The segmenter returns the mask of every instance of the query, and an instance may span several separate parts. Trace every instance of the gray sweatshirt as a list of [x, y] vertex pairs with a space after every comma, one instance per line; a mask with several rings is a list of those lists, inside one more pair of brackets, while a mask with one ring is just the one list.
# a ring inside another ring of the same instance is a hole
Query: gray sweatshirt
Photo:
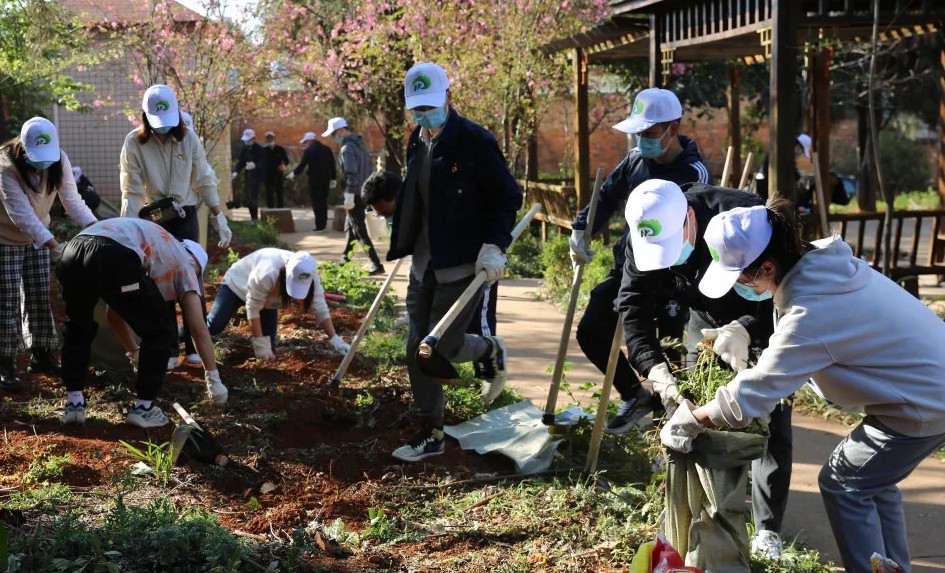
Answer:
[[926, 306], [863, 261], [854, 257], [850, 247], [839, 238], [823, 239], [787, 273], [775, 293], [774, 302], [779, 318], [769, 344], [753, 368], [740, 372], [731, 383], [717, 391], [716, 397], [705, 406], [710, 418], [717, 425], [726, 424], [738, 428], [771, 411], [778, 401], [800, 388], [810, 376], [828, 400], [843, 408], [861, 407], [892, 430], [912, 437], [924, 437], [945, 433], [945, 323]]

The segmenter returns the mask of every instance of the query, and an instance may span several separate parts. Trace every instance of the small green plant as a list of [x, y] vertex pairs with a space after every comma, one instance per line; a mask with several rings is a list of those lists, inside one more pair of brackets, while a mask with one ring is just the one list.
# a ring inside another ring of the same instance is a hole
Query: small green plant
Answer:
[[263, 507], [260, 501], [253, 495], [245, 505], [251, 512], [256, 512], [260, 511]]
[[406, 335], [405, 331], [392, 333], [371, 332], [364, 338], [359, 353], [361, 357], [373, 361], [377, 372], [384, 373], [406, 364]]
[[240, 260], [240, 254], [235, 251], [231, 248], [228, 248], [226, 259], [227, 264], [230, 266]]
[[62, 477], [66, 466], [70, 464], [70, 453], [60, 455], [45, 454], [33, 460], [24, 476], [24, 483], [45, 483]]
[[360, 540], [360, 536], [355, 532], [349, 529], [341, 518], [337, 518], [329, 525], [321, 527], [326, 537], [342, 545], [351, 547], [359, 544]]
[[355, 399], [355, 406], [360, 409], [361, 408], [365, 408], [373, 405], [375, 401], [373, 395], [369, 392], [365, 390], [357, 395]]
[[134, 458], [148, 465], [151, 469], [159, 483], [164, 487], [168, 486], [173, 468], [173, 463], [171, 443], [167, 442], [159, 445], [150, 441], [142, 442], [144, 449], [140, 449], [120, 439], [119, 443], [126, 448], [128, 454]]
[[361, 533], [361, 539], [375, 539], [381, 542], [385, 542], [396, 541], [401, 537], [401, 533], [395, 527], [382, 508], [376, 508], [371, 507], [368, 510], [369, 523]]
[[41, 503], [53, 505], [54, 506], [66, 503], [73, 497], [69, 486], [61, 483], [52, 483], [44, 484], [39, 487], [13, 492], [2, 506], [9, 509], [34, 507]]

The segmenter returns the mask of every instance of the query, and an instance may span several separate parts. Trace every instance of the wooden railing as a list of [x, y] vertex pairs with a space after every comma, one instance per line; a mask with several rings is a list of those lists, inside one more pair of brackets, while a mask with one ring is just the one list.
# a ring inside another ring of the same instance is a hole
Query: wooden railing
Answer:
[[541, 203], [543, 207], [542, 211], [535, 215], [534, 219], [542, 223], [542, 239], [547, 238], [546, 224], [552, 224], [565, 229], [571, 229], [571, 222], [576, 214], [576, 188], [572, 185], [563, 185], [541, 182], [518, 180], [521, 189], [525, 192], [525, 204]]

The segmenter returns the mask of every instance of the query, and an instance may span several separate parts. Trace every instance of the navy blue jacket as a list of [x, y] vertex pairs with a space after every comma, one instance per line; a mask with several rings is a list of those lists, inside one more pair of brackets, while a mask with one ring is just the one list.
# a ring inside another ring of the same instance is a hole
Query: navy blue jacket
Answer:
[[251, 170], [247, 170], [247, 182], [255, 182], [260, 183], [264, 181], [265, 177], [264, 169], [266, 160], [262, 146], [255, 142], [245, 144], [241, 151], [239, 159], [233, 170], [238, 173], [246, 166], [246, 163], [251, 162], [255, 163], [255, 168]]
[[683, 265], [641, 273], [635, 265], [632, 246], [627, 244], [621, 285], [616, 302], [616, 310], [622, 314], [629, 361], [633, 368], [645, 376], [655, 364], [666, 362], [655, 332], [656, 310], [661, 298], [670, 294], [696, 312], [715, 328], [737, 320], [746, 328], [752, 340], [751, 347], [765, 348], [773, 331], [773, 309], [772, 300], [753, 302], [743, 298], [732, 290], [719, 299], [708, 298], [697, 289], [712, 259], [703, 237], [709, 222], [716, 214], [738, 207], [747, 207], [764, 204], [763, 200], [754, 194], [739, 190], [696, 184], [685, 193], [688, 204], [695, 212], [698, 228], [694, 251]]
[[313, 188], [328, 188], [331, 180], [336, 179], [336, 165], [333, 153], [329, 147], [314, 139], [304, 150], [300, 162], [292, 172], [297, 176], [307, 168], [309, 186]]
[[430, 159], [429, 205], [424, 208], [418, 187], [419, 165], [417, 158], [426, 152], [425, 145], [420, 139], [418, 126], [411, 134], [407, 146], [405, 179], [397, 198], [393, 221], [391, 243], [386, 260], [393, 260], [412, 254], [417, 237], [422, 227], [422, 214], [426, 211], [431, 257], [429, 268], [435, 270], [476, 262], [482, 244], [494, 244], [504, 251], [511, 242], [511, 232], [523, 200], [522, 192], [511, 174], [494, 136], [482, 127], [458, 114], [454, 109], [450, 108], [448, 119], [434, 145]]
[[[695, 141], [680, 135], [679, 140], [683, 149], [671, 163], [663, 164], [642, 157], [637, 148], [632, 149], [601, 186], [592, 235], [599, 232], [627, 199], [634, 188], [644, 181], [651, 179], [664, 179], [680, 185], [695, 183], [712, 184], [711, 177], [698, 151]], [[627, 242], [627, 228], [625, 225], [623, 237], [613, 248], [616, 270], [622, 269]], [[572, 223], [572, 229], [585, 230], [589, 205], [578, 213], [577, 218]]]

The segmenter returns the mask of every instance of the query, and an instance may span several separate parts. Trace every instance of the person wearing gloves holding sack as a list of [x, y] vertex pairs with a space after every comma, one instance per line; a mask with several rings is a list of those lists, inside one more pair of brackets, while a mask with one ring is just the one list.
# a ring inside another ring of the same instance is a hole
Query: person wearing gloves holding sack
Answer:
[[371, 275], [378, 275], [386, 273], [368, 233], [365, 218], [365, 207], [360, 195], [361, 187], [373, 171], [372, 162], [361, 136], [351, 132], [345, 119], [341, 117], [330, 118], [323, 137], [332, 137], [340, 146], [340, 156], [343, 181], [344, 206], [346, 210], [345, 228], [346, 242], [342, 257], [342, 263], [348, 263], [355, 242], [360, 242], [372, 262]]
[[[16, 372], [14, 356], [23, 343], [24, 336], [32, 354], [27, 371], [58, 375], [61, 367], [52, 353], [57, 341], [50, 301], [50, 261], [57, 262], [64, 244], [58, 243], [48, 228], [51, 208], [58, 195], [67, 214], [83, 228], [98, 221], [79, 194], [69, 159], [59, 146], [58, 132], [52, 122], [44, 118], [34, 117], [22, 124], [20, 135], [0, 145], [0, 390], [17, 390], [23, 385]], [[21, 333], [20, 307], [25, 315], [26, 333]]]
[[[406, 299], [409, 327], [407, 346], [408, 371], [415, 404], [420, 413], [420, 428], [416, 435], [394, 451], [392, 456], [405, 461], [418, 461], [444, 452], [444, 395], [441, 381], [422, 372], [416, 353], [422, 341], [481, 270], [490, 285], [501, 278], [506, 262], [504, 251], [510, 243], [516, 215], [522, 204], [522, 193], [508, 169], [494, 136], [482, 127], [459, 115], [450, 104], [449, 81], [443, 68], [433, 63], [418, 63], [407, 71], [405, 78], [405, 103], [417, 125], [410, 135], [407, 148], [406, 177], [394, 205], [391, 242], [387, 260], [413, 256]], [[506, 348], [502, 338], [466, 333], [478, 304], [473, 300], [439, 340], [436, 351], [452, 363], [474, 361], [482, 375], [481, 397], [486, 406], [501, 394], [506, 378]]]
[[[664, 298], [675, 298], [690, 308], [693, 314], [689, 322], [711, 327], [687, 332], [686, 347], [693, 350], [702, 339], [713, 340], [713, 348], [736, 372], [746, 368], [750, 348], [764, 348], [773, 330], [771, 301], [747, 299], [733, 292], [721, 298], [707, 297], [698, 290], [698, 282], [714, 258], [702, 239], [713, 216], [737, 207], [760, 206], [761, 199], [743, 191], [697, 184], [684, 193], [674, 182], [652, 179], [639, 185], [628, 198], [626, 214], [630, 235], [616, 308], [622, 316], [629, 361], [633, 368], [651, 380], [670, 416], [679, 397], [675, 381], [655, 331], [656, 318]], [[779, 404], [771, 409], [768, 446], [765, 455], [752, 463], [752, 505], [756, 534], [752, 542], [752, 552], [778, 558], [782, 552], [780, 532], [790, 486], [792, 457], [791, 408], [786, 404]]]
[[[695, 142], [679, 133], [682, 107], [675, 93], [665, 89], [651, 88], [639, 92], [635, 98], [630, 117], [612, 127], [635, 138], [635, 145], [602, 185], [593, 230], [586, 230], [589, 205], [581, 209], [572, 225], [572, 232], [569, 242], [572, 261], [576, 264], [590, 262], [594, 254], [588, 245], [591, 236], [603, 228], [637, 186], [651, 178], [671, 181], [679, 185], [690, 183], [711, 183], [709, 172], [703, 163]], [[611, 341], [618, 319], [614, 304], [621, 283], [628, 231], [625, 227], [623, 238], [613, 246], [614, 266], [606, 278], [591, 291], [588, 304], [578, 324], [576, 338], [583, 352], [602, 373], [606, 371]], [[619, 436], [627, 431], [652, 409], [650, 393], [643, 388], [622, 351], [618, 358], [613, 384], [621, 398], [621, 405], [616, 416], [609, 420], [605, 432]], [[657, 308], [656, 319], [661, 337], [669, 336], [681, 338], [688, 312], [670, 291], [666, 291]]]
[[[120, 184], [122, 196], [121, 217], [145, 217], [153, 222], [157, 222], [178, 240], [200, 241], [200, 234], [197, 207], [202, 200], [212, 212], [210, 220], [219, 237], [218, 245], [225, 249], [233, 238], [217, 190], [218, 180], [207, 160], [204, 148], [195, 132], [185, 126], [174, 91], [166, 85], [157, 84], [147, 89], [142, 100], [141, 126], [127, 135], [120, 156]], [[201, 365], [200, 356], [194, 347], [185, 322], [185, 359], [188, 364]], [[168, 364], [169, 370], [180, 365], [178, 344], [174, 341]], [[175, 203], [170, 209], [156, 211], [150, 210], [156, 201], [168, 199]]]
[[[849, 246], [837, 236], [810, 243], [802, 242], [789, 203], [781, 201], [764, 206], [734, 209], [713, 217], [704, 236], [714, 260], [698, 285], [706, 297], [719, 298], [735, 290], [740, 296], [773, 300], [777, 321], [768, 345], [753, 367], [741, 371], [703, 407], [684, 402], [661, 431], [662, 443], [675, 451], [691, 451], [693, 439], [705, 428], [726, 425], [741, 429], [812, 379], [828, 401], [842, 408], [865, 407], [866, 417], [839, 443], [819, 473], [819, 487], [846, 573], [871, 573], [870, 555], [875, 551], [910, 571], [910, 560], [901, 494], [897, 486], [925, 458], [945, 443], [945, 324], [928, 307], [854, 255]], [[869, 309], [850, 321], [852, 309]]]
[[[201, 310], [202, 277], [207, 261], [207, 254], [198, 243], [189, 240], [179, 241], [159, 225], [136, 218], [113, 218], [98, 223], [84, 230], [67, 244], [57, 271], [62, 287], [68, 321], [65, 326], [62, 356], [63, 379], [67, 393], [63, 413], [60, 417], [61, 424], [82, 424], [86, 418], [86, 403], [83, 390], [87, 375], [92, 342], [98, 329], [92, 313], [100, 297], [107, 305], [108, 322], [127, 351], [137, 376], [137, 400], [128, 413], [127, 422], [142, 428], [160, 427], [168, 423], [167, 417], [154, 402], [166, 375], [166, 364], [170, 350], [169, 340], [176, 339], [176, 318], [169, 301], [179, 300], [205, 369], [205, 380], [209, 399], [218, 406], [226, 402], [229, 393], [220, 378], [214, 359], [213, 345]], [[142, 340], [136, 345], [132, 331]]]
[[290, 180], [307, 169], [308, 189], [314, 215], [315, 223], [314, 232], [319, 233], [326, 231], [327, 219], [327, 201], [329, 189], [336, 186], [336, 166], [333, 153], [329, 147], [318, 141], [315, 132], [306, 132], [300, 141], [301, 144], [310, 143], [304, 150], [301, 162], [286, 176]]
[[343, 355], [349, 350], [349, 345], [335, 331], [319, 278], [315, 259], [308, 253], [302, 251], [294, 252], [276, 248], [262, 248], [244, 257], [231, 266], [224, 277], [207, 319], [210, 334], [215, 336], [224, 330], [227, 324], [241, 306], [245, 306], [252, 333], [255, 358], [262, 360], [274, 360], [278, 314], [278, 309], [294, 300], [298, 301], [306, 311], [311, 311], [329, 338], [329, 344], [336, 353]]
[[254, 129], [246, 128], [241, 137], [243, 147], [238, 160], [231, 174], [231, 179], [236, 179], [240, 171], [245, 169], [246, 173], [244, 192], [244, 199], [250, 215], [252, 224], [256, 224], [258, 220], [258, 204], [260, 188], [264, 183], [265, 176], [262, 167], [265, 161], [263, 148], [255, 141], [256, 135]]

